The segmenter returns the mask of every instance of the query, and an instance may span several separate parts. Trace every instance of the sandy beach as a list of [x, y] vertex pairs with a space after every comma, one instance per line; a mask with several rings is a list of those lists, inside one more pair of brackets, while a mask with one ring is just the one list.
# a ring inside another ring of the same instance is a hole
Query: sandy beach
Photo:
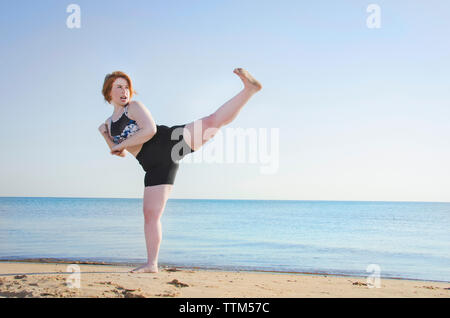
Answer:
[[70, 264], [57, 263], [7, 262], [0, 262], [0, 297], [39, 297], [136, 298], [180, 297], [193, 298], [205, 297], [210, 298], [235, 297], [246, 298], [262, 298], [349, 297], [353, 298], [368, 297], [431, 297], [448, 298], [450, 294], [450, 283], [380, 278], [380, 288], [369, 288], [366, 277], [357, 277], [274, 273], [266, 272], [237, 272], [161, 267], [159, 273], [151, 273], [133, 274], [128, 272], [133, 267], [121, 266], [76, 264], [75, 269], [79, 268], [79, 274], [69, 268]]

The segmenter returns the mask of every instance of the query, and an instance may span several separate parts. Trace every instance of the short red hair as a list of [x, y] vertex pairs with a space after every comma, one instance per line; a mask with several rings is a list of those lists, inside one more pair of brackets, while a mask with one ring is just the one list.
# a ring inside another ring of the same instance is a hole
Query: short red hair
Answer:
[[110, 103], [111, 99], [110, 93], [114, 82], [117, 78], [121, 78], [125, 79], [128, 83], [129, 88], [130, 92], [130, 99], [132, 98], [133, 94], [137, 94], [136, 93], [133, 88], [131, 78], [125, 73], [120, 71], [116, 71], [106, 75], [104, 81], [102, 92], [103, 95], [105, 100], [109, 103]]

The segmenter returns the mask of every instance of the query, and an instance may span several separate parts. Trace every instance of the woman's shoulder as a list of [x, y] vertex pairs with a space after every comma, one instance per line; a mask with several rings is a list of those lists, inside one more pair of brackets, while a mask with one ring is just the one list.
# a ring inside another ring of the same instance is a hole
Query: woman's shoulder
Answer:
[[133, 110], [136, 110], [138, 108], [145, 108], [145, 106], [142, 102], [134, 100], [130, 101], [126, 107], [129, 111], [133, 112]]
[[149, 111], [143, 103], [139, 101], [133, 100], [134, 101], [130, 101], [128, 105], [126, 110], [128, 118], [133, 119], [133, 120], [137, 117], [144, 112], [148, 114], [150, 113]]

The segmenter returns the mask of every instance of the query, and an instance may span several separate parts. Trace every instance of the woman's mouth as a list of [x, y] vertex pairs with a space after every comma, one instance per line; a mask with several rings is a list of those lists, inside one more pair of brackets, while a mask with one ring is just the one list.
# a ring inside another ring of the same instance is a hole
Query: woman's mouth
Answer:
[[120, 97], [121, 101], [123, 102], [127, 101], [127, 97]]

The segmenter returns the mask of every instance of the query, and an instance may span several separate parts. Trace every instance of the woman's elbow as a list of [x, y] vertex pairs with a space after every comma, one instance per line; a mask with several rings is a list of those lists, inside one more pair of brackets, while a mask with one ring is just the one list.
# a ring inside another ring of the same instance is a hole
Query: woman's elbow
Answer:
[[156, 126], [154, 127], [150, 127], [146, 129], [144, 129], [144, 133], [143, 134], [149, 139], [150, 139], [156, 134], [157, 130]]

